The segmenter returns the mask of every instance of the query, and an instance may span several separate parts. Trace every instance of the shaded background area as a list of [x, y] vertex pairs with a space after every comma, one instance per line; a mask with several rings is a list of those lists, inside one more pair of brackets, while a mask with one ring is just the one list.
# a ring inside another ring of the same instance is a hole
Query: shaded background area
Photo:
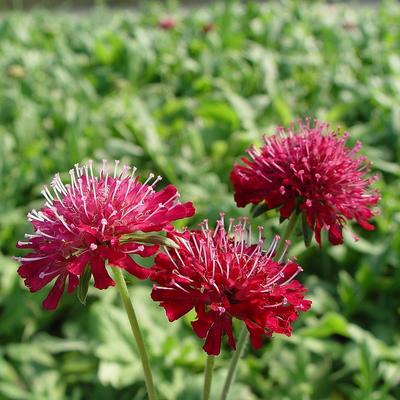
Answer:
[[[82, 16], [61, 12], [42, 11], [5, 13], [0, 20], [0, 400], [145, 399], [139, 360], [125, 319], [114, 290], [90, 290], [87, 305], [83, 307], [74, 296], [65, 296], [57, 312], [44, 312], [40, 304], [47, 291], [30, 294], [16, 275], [15, 242], [31, 229], [25, 220], [27, 211], [42, 206], [40, 191], [57, 171], [67, 180], [72, 164], [92, 158], [98, 165], [104, 157], [139, 167], [142, 177], [151, 171], [177, 186], [184, 201], [194, 200], [199, 216], [183, 223], [194, 226], [205, 217], [215, 221], [221, 209], [233, 216], [249, 214], [249, 209], [236, 209], [228, 177], [232, 165], [252, 143], [260, 144], [262, 133], [272, 134], [277, 124], [287, 125], [298, 117], [315, 116], [351, 132], [351, 143], [362, 139], [363, 153], [373, 160], [373, 170], [382, 177], [377, 184], [382, 194], [381, 215], [375, 219], [376, 231], [364, 232], [354, 226], [346, 230], [345, 246], [320, 250], [315, 246], [306, 250], [300, 240], [291, 246], [305, 270], [300, 278], [309, 288], [309, 296], [313, 301], [313, 310], [301, 317], [291, 338], [277, 336], [260, 351], [249, 351], [239, 370], [236, 387], [232, 390], [230, 400], [270, 399], [275, 400], [390, 400], [400, 398], [400, 301], [399, 297], [400, 275], [400, 8], [396, 2], [385, 2], [373, 9], [311, 2], [285, 1], [271, 4], [223, 2], [191, 11], [178, 7], [165, 8], [150, 1], [140, 13], [102, 8], [90, 10]], [[131, 279], [130, 286], [151, 352], [161, 399], [198, 400], [205, 357], [190, 327], [191, 314], [178, 323], [169, 324], [160, 308], [149, 300], [149, 287]], [[272, 238], [279, 225], [274, 212], [253, 220], [253, 224], [264, 224], [266, 235]], [[226, 348], [216, 365], [216, 391], [231, 353]], [[173, 19], [173, 29], [161, 29], [160, 22], [166, 15]], [[363, 238], [354, 243], [351, 231]]]

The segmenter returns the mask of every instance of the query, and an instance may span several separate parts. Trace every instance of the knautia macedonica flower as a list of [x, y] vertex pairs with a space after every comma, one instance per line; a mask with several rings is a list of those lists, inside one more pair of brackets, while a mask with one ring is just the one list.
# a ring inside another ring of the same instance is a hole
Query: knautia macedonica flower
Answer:
[[371, 230], [375, 227], [368, 222], [376, 213], [371, 207], [375, 206], [380, 198], [377, 191], [370, 188], [377, 176], [365, 177], [370, 165], [365, 157], [357, 155], [361, 147], [359, 141], [352, 149], [345, 146], [348, 136], [346, 132], [341, 138], [337, 132], [331, 130], [328, 124], [315, 121], [313, 127], [308, 119], [304, 122], [298, 121], [298, 131], [293, 124], [287, 131], [279, 127], [277, 134], [270, 137], [264, 136], [264, 145], [259, 149], [253, 147], [246, 151], [251, 159], [242, 158], [243, 165], [235, 164], [230, 176], [234, 187], [236, 204], [241, 208], [250, 203], [255, 204], [264, 203], [266, 209], [280, 208], [280, 216], [287, 219], [294, 211], [303, 213], [306, 224], [314, 232], [317, 242], [321, 245], [321, 230], [325, 229], [328, 233], [329, 241], [335, 245], [343, 243], [342, 229], [346, 219], [353, 219], [366, 230]]
[[42, 192], [46, 202], [41, 211], [33, 210], [27, 215], [34, 228], [34, 234], [26, 234], [26, 241], [18, 242], [17, 247], [32, 250], [28, 255], [16, 258], [22, 265], [17, 271], [32, 292], [38, 291], [54, 279], [55, 283], [43, 303], [46, 309], [55, 309], [63, 292], [68, 278], [68, 292], [74, 292], [87, 267], [94, 278], [94, 286], [99, 289], [105, 289], [114, 284], [105, 267], [105, 260], [111, 265], [124, 269], [141, 280], [148, 277], [149, 270], [138, 265], [129, 255], [134, 254], [144, 257], [154, 254], [158, 248], [157, 242], [162, 240], [162, 236], [153, 236], [149, 233], [171, 228], [172, 221], [193, 215], [195, 211], [191, 203], [179, 203], [177, 190], [172, 184], [157, 192], [155, 187], [162, 177], [155, 178], [152, 173], [143, 184], [135, 176], [136, 168], [125, 166], [118, 172], [119, 161], [115, 161], [114, 172], [110, 175], [105, 160], [98, 177], [94, 175], [91, 161], [82, 167], [78, 163], [70, 172], [71, 182], [64, 185], [57, 173], [51, 184], [51, 191], [46, 185]]
[[251, 244], [251, 227], [247, 226], [246, 219], [240, 219], [236, 226], [231, 219], [227, 232], [224, 227], [223, 214], [214, 230], [210, 230], [205, 220], [201, 230], [186, 231], [181, 234], [174, 232], [169, 236], [179, 244], [179, 249], [171, 249], [157, 255], [150, 279], [155, 282], [151, 295], [153, 300], [158, 301], [165, 310], [169, 321], [175, 321], [194, 308], [198, 317], [192, 324], [194, 332], [201, 338], [205, 338], [204, 350], [211, 355], [219, 355], [222, 337], [227, 333], [229, 346], [235, 349], [235, 341], [232, 326], [232, 318], [236, 318], [244, 321], [249, 331], [252, 345], [256, 348], [261, 347], [263, 335], [270, 336], [275, 332], [290, 335], [292, 330], [291, 323], [296, 320], [299, 311], [305, 311], [309, 309], [311, 302], [304, 299], [305, 288], [293, 278], [302, 270], [294, 260], [284, 261], [284, 254], [276, 261], [272, 260], [279, 237], [275, 238], [269, 250], [263, 252], [263, 242], [260, 228], [257, 244]]

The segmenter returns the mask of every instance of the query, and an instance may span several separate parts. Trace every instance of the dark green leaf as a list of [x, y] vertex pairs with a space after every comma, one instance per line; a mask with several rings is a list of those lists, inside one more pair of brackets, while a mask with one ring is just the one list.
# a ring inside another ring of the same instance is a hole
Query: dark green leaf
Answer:
[[269, 209], [266, 203], [262, 203], [259, 205], [255, 206], [252, 210], [252, 215], [254, 218], [259, 216], [263, 214], [269, 210]]
[[179, 249], [179, 245], [177, 243], [165, 236], [157, 234], [145, 233], [141, 233], [137, 232], [137, 233], [128, 234], [121, 236], [120, 241], [124, 243], [131, 242], [136, 242], [140, 243], [158, 245], [170, 247]]
[[88, 291], [90, 279], [91, 279], [91, 270], [89, 265], [87, 265], [84, 270], [84, 271], [79, 280], [79, 283], [77, 291], [77, 296], [80, 302], [84, 305], [86, 304], [86, 299]]

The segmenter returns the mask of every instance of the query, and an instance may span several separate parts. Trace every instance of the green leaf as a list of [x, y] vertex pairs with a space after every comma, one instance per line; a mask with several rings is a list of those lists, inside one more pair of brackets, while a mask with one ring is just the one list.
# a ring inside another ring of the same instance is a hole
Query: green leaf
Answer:
[[252, 215], [254, 218], [259, 216], [263, 214], [269, 210], [269, 208], [266, 203], [261, 203], [263, 204], [258, 205], [254, 207], [253, 207], [252, 211]]
[[88, 291], [90, 279], [91, 279], [91, 271], [90, 266], [87, 265], [85, 268], [83, 273], [80, 278], [77, 292], [77, 296], [80, 302], [84, 305], [86, 304], [86, 299]]
[[179, 249], [179, 245], [171, 239], [165, 236], [157, 234], [141, 233], [132, 233], [130, 234], [126, 234], [121, 236], [120, 240], [122, 243], [135, 242], [149, 244], [165, 246], [174, 248]]
[[339, 334], [343, 336], [349, 336], [348, 327], [348, 323], [346, 319], [338, 313], [332, 312], [327, 312], [321, 319], [311, 326], [303, 328], [297, 331], [297, 334], [300, 335], [310, 337], [319, 337], [317, 338], [327, 337], [334, 334]]

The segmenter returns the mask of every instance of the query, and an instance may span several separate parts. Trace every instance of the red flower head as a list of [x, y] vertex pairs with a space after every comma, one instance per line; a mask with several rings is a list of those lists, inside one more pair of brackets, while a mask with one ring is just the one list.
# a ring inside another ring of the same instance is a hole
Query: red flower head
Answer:
[[193, 215], [194, 209], [191, 203], [180, 204], [177, 200], [179, 196], [174, 186], [170, 185], [157, 193], [153, 188], [162, 177], [158, 177], [150, 184], [155, 176], [151, 174], [144, 184], [134, 177], [136, 168], [129, 174], [130, 167], [124, 166], [118, 174], [119, 161], [115, 161], [114, 173], [110, 177], [105, 160], [99, 177], [93, 175], [92, 162], [82, 167], [77, 164], [70, 172], [71, 183], [64, 185], [57, 173], [51, 183], [52, 191], [46, 186], [42, 192], [46, 200], [45, 206], [39, 211], [33, 210], [27, 215], [33, 226], [35, 234], [26, 234], [27, 242], [18, 242], [17, 247], [33, 249], [27, 256], [17, 258], [22, 264], [18, 272], [31, 292], [37, 291], [56, 278], [55, 284], [42, 304], [47, 309], [56, 309], [68, 277], [68, 293], [74, 291], [87, 265], [94, 278], [94, 286], [99, 289], [104, 289], [115, 284], [106, 271], [105, 259], [112, 265], [126, 270], [140, 279], [146, 279], [151, 271], [138, 265], [128, 254], [135, 254], [145, 257], [153, 254], [159, 249], [157, 245], [148, 246], [135, 242], [141, 234], [146, 243], [145, 232], [154, 232], [169, 228], [172, 221]]
[[252, 344], [255, 348], [261, 347], [263, 335], [271, 336], [273, 332], [291, 335], [291, 324], [297, 317], [299, 311], [305, 311], [309, 309], [311, 302], [303, 299], [305, 288], [293, 278], [302, 270], [294, 261], [282, 262], [283, 256], [276, 262], [272, 259], [279, 237], [275, 239], [270, 249], [266, 253], [262, 249], [261, 229], [257, 245], [251, 245], [251, 228], [246, 228], [246, 219], [240, 220], [234, 227], [231, 219], [228, 231], [224, 229], [223, 215], [214, 231], [209, 230], [206, 220], [202, 225], [202, 230], [187, 231], [182, 234], [173, 233], [169, 236], [179, 244], [179, 250], [167, 250], [157, 255], [150, 279], [155, 282], [152, 293], [152, 299], [159, 302], [164, 309], [169, 320], [173, 321], [181, 317], [193, 308], [197, 311], [197, 318], [192, 324], [194, 332], [201, 338], [205, 338], [204, 350], [211, 355], [219, 355], [222, 337], [226, 333], [228, 337], [228, 343], [231, 348], [236, 348], [232, 328], [232, 317], [244, 320], [249, 331]]
[[166, 30], [170, 30], [174, 29], [176, 25], [176, 20], [171, 17], [164, 17], [158, 21], [158, 26], [162, 29]]
[[352, 150], [345, 147], [348, 136], [339, 137], [336, 132], [330, 130], [329, 125], [315, 120], [313, 128], [307, 118], [305, 123], [299, 121], [299, 130], [295, 132], [293, 124], [288, 131], [278, 127], [278, 133], [270, 137], [264, 137], [265, 144], [259, 150], [253, 147], [247, 151], [251, 160], [242, 157], [243, 165], [235, 164], [231, 174], [231, 180], [234, 187], [236, 204], [241, 208], [250, 203], [255, 204], [265, 202], [266, 209], [280, 208], [280, 217], [287, 218], [294, 212], [302, 212], [307, 224], [315, 234], [316, 241], [321, 245], [321, 229], [328, 231], [329, 241], [335, 245], [343, 243], [342, 228], [347, 219], [353, 219], [365, 229], [370, 230], [375, 228], [367, 221], [376, 214], [371, 207], [377, 204], [379, 197], [378, 192], [370, 189], [370, 185], [376, 180], [376, 176], [368, 178], [364, 177], [370, 168], [366, 158], [356, 156], [362, 145], [358, 142]]

